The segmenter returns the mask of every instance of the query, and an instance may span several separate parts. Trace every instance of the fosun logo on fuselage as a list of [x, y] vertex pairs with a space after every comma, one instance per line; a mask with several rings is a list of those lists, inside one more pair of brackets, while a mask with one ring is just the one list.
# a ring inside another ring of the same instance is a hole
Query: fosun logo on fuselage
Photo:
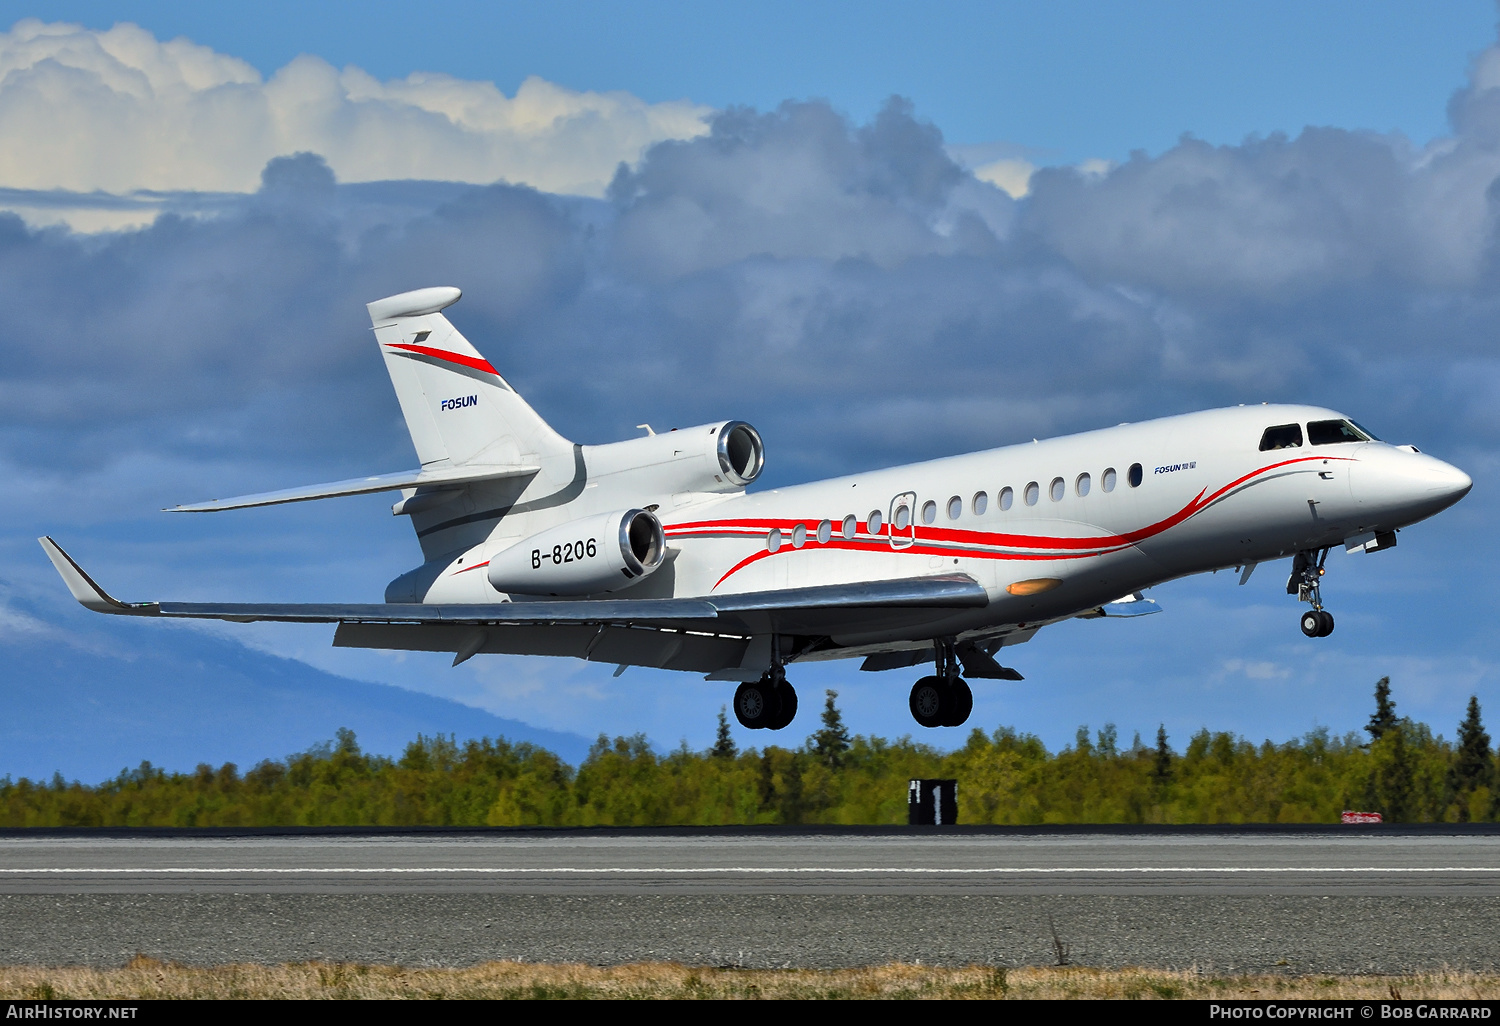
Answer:
[[1197, 461], [1190, 461], [1188, 462], [1159, 466], [1153, 469], [1156, 475], [1165, 474], [1194, 469], [1196, 468]]
[[477, 405], [477, 395], [471, 395], [446, 399], [441, 401], [441, 409], [446, 410], [453, 410]]

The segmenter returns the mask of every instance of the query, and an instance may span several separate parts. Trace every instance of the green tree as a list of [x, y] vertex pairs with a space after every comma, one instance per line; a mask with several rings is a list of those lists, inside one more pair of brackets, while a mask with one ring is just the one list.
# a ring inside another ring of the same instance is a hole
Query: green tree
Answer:
[[1461, 822], [1488, 815], [1489, 796], [1493, 786], [1494, 768], [1491, 755], [1490, 738], [1483, 726], [1477, 696], [1470, 695], [1466, 716], [1458, 728], [1459, 745], [1447, 774], [1447, 785], [1456, 805], [1456, 813]]
[[1390, 677], [1384, 676], [1376, 684], [1375, 689], [1376, 709], [1365, 729], [1371, 736], [1372, 742], [1378, 741], [1388, 732], [1397, 726], [1397, 719], [1395, 715], [1395, 704], [1390, 698]]
[[1399, 721], [1384, 729], [1379, 739], [1372, 743], [1372, 752], [1376, 760], [1372, 781], [1374, 802], [1387, 821], [1397, 823], [1413, 821], [1416, 771], [1414, 754], [1409, 743], [1407, 725]]
[[718, 714], [718, 720], [716, 740], [710, 751], [711, 756], [722, 759], [734, 759], [738, 753], [737, 747], [731, 735], [726, 713], [726, 707], [722, 706]]
[[842, 763], [845, 753], [851, 748], [851, 740], [835, 702], [839, 692], [830, 689], [826, 691], [825, 707], [821, 717], [823, 727], [813, 735], [813, 751], [820, 762], [831, 769], [838, 768]]
[[1164, 724], [1160, 724], [1158, 730], [1152, 768], [1152, 775], [1157, 785], [1164, 785], [1171, 779], [1173, 754], [1168, 742], [1168, 736], [1164, 728]]

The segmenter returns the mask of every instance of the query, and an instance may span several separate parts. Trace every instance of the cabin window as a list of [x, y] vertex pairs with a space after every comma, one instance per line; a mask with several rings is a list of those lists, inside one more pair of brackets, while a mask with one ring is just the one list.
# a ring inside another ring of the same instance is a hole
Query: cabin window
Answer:
[[988, 497], [986, 491], [980, 491], [975, 493], [972, 500], [972, 509], [975, 516], [982, 515], [986, 512], [988, 503]]
[[1312, 445], [1321, 445], [1374, 440], [1372, 436], [1352, 422], [1347, 420], [1310, 421], [1307, 426], [1308, 441]]
[[1137, 463], [1129, 467], [1127, 478], [1129, 483], [1132, 488], [1140, 486], [1143, 480], [1143, 469], [1141, 464]]
[[957, 520], [961, 516], [963, 508], [963, 502], [960, 496], [954, 495], [948, 500], [947, 509], [947, 515], [950, 520]]
[[1117, 482], [1117, 474], [1115, 469], [1111, 467], [1105, 470], [1102, 476], [1102, 485], [1103, 491], [1107, 493], [1113, 491]]
[[773, 554], [779, 551], [782, 544], [783, 538], [782, 533], [780, 529], [773, 529], [768, 533], [767, 540], [767, 548], [769, 552]]
[[937, 507], [935, 501], [929, 500], [922, 505], [922, 520], [924, 524], [930, 525], [935, 522], [937, 514]]
[[911, 509], [903, 502], [896, 510], [893, 517], [892, 526], [893, 530], [898, 531], [905, 531], [911, 524]]
[[1268, 427], [1263, 434], [1259, 447], [1260, 451], [1269, 451], [1303, 446], [1303, 438], [1301, 426], [1295, 423], [1291, 424]]
[[1039, 498], [1039, 484], [1033, 481], [1027, 484], [1024, 493], [1024, 497], [1025, 503], [1029, 506], [1035, 506]]
[[868, 533], [873, 536], [877, 536], [881, 533], [883, 522], [883, 516], [880, 510], [872, 510], [867, 519]]
[[1091, 486], [1091, 476], [1086, 472], [1078, 476], [1075, 483], [1075, 492], [1080, 497], [1088, 496]]
[[1064, 497], [1066, 489], [1064, 479], [1059, 477], [1052, 480], [1049, 489], [1049, 494], [1053, 502], [1059, 501]]
[[816, 536], [819, 544], [827, 544], [831, 538], [831, 523], [828, 519], [823, 519], [818, 526]]
[[1007, 486], [1003, 488], [999, 494], [998, 501], [998, 505], [1001, 511], [1007, 511], [1012, 507], [1014, 495], [1013, 489]]
[[805, 525], [801, 524], [794, 525], [792, 533], [792, 544], [794, 549], [800, 549], [805, 545], [807, 536], [807, 530]]
[[856, 517], [851, 514], [844, 518], [841, 529], [841, 534], [844, 540], [853, 540], [856, 534], [858, 522]]

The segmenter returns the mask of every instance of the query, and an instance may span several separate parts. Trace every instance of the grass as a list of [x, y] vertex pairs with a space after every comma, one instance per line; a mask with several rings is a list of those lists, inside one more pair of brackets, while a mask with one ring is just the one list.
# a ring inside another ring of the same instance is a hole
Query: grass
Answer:
[[1494, 999], [1500, 996], [1500, 975], [1442, 971], [1395, 976], [1240, 975], [1134, 968], [1112, 970], [1077, 967], [994, 967], [938, 968], [906, 964], [835, 970], [696, 968], [674, 963], [646, 963], [607, 967], [498, 961], [465, 968], [422, 968], [315, 962], [278, 965], [189, 966], [138, 956], [121, 969], [0, 967], [0, 999], [403, 999], [1039, 999]]

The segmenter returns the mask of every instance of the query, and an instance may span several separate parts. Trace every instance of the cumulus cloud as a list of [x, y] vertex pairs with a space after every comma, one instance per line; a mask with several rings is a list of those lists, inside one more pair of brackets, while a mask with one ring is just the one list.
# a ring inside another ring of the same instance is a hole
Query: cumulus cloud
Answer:
[[[50, 575], [32, 540], [43, 530], [95, 531], [107, 578], [158, 584], [160, 593], [344, 598], [368, 597], [417, 556], [406, 525], [383, 516], [379, 498], [159, 525], [152, 541], [148, 511], [167, 503], [401, 468], [414, 459], [362, 308], [369, 299], [423, 285], [458, 284], [466, 294], [449, 316], [561, 432], [587, 443], [730, 416], [752, 420], [768, 439], [767, 483], [785, 483], [1228, 403], [1306, 400], [1342, 409], [1398, 442], [1414, 442], [1475, 472], [1476, 494], [1379, 566], [1407, 567], [1400, 593], [1413, 599], [1386, 635], [1417, 646], [1452, 629], [1443, 601], [1488, 617], [1487, 556], [1494, 510], [1481, 482], [1500, 462], [1499, 265], [1494, 261], [1500, 149], [1500, 48], [1486, 52], [1451, 106], [1453, 135], [1420, 150], [1398, 137], [1320, 128], [1215, 148], [1194, 140], [1114, 166], [1036, 170], [1019, 200], [983, 169], [1006, 155], [961, 162], [909, 104], [894, 100], [867, 124], [854, 124], [822, 102], [720, 112], [627, 158], [600, 158], [595, 198], [569, 186], [351, 179], [410, 174], [454, 177], [428, 168], [355, 170], [340, 162], [364, 151], [359, 118], [407, 120], [411, 132], [484, 134], [462, 97], [512, 111], [494, 132], [564, 133], [555, 115], [521, 116], [473, 84], [369, 83], [311, 62], [262, 83], [249, 68], [180, 40], [162, 45], [137, 30], [49, 35], [30, 23], [35, 52], [0, 78], [0, 138], [54, 95], [62, 124], [94, 89], [128, 120], [176, 95], [177, 110], [281, 110], [279, 96], [324, 96], [340, 111], [323, 137], [287, 136], [246, 158], [254, 180], [148, 180], [177, 192], [93, 198], [166, 211], [147, 227], [92, 236], [0, 218], [0, 468], [9, 483], [0, 546], [12, 563]], [[1239, 645], [1232, 671], [1247, 689], [1297, 682], [1305, 655], [1263, 652], [1266, 634]], [[63, 206], [104, 179], [75, 178], [0, 199]], [[154, 123], [164, 146], [213, 143], [213, 117], [200, 134]], [[1197, 663], [1205, 679], [1228, 666], [1218, 645]], [[1161, 672], [1156, 651], [1139, 654], [1142, 678]], [[1183, 613], [1206, 637], [1212, 614]]]
[[165, 42], [127, 22], [103, 32], [27, 19], [0, 35], [0, 187], [127, 193], [137, 190], [252, 191], [267, 160], [303, 150], [321, 153], [341, 180], [430, 179], [483, 183], [505, 180], [559, 193], [600, 195], [621, 161], [632, 162], [652, 143], [701, 135], [708, 109], [685, 101], [649, 104], [627, 93], [576, 92], [532, 77], [508, 98], [494, 84], [423, 72], [383, 83], [356, 67], [336, 69], [318, 57], [303, 55], [264, 80], [250, 64], [181, 38]]

